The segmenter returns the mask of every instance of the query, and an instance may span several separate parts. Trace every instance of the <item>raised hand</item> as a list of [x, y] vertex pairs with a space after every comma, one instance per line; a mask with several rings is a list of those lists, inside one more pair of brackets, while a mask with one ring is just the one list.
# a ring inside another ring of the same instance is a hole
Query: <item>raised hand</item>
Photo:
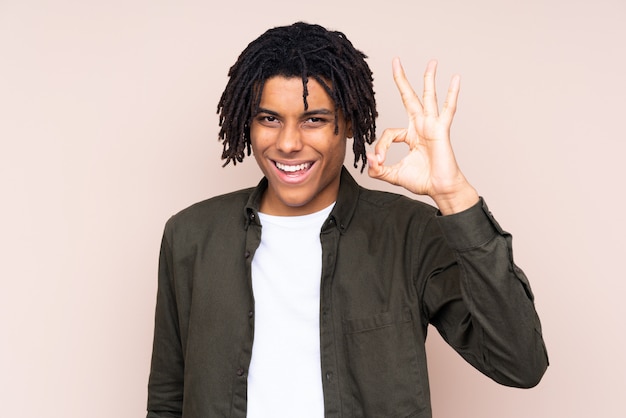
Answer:
[[[399, 185], [416, 194], [431, 196], [443, 214], [457, 213], [470, 207], [478, 201], [478, 194], [463, 175], [455, 159], [450, 140], [450, 129], [456, 109], [461, 79], [458, 75], [452, 78], [443, 107], [439, 112], [435, 84], [437, 62], [433, 60], [428, 63], [424, 76], [424, 93], [421, 101], [409, 83], [399, 59], [395, 58], [392, 64], [394, 80], [399, 91], [409, 119], [408, 127], [404, 129], [398, 128], [386, 129], [375, 145], [374, 153], [368, 153], [368, 173], [371, 177], [383, 180], [395, 185]], [[387, 151], [393, 142], [408, 144], [409, 153], [398, 163], [388, 166], [384, 164]]]

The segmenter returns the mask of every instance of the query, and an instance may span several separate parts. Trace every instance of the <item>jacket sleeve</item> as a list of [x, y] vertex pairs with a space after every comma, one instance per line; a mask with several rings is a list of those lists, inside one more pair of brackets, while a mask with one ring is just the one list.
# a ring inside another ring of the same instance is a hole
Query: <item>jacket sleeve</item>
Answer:
[[181, 417], [182, 413], [183, 389], [184, 361], [179, 327], [172, 261], [172, 252], [165, 233], [164, 235], [160, 251], [158, 275], [158, 285], [155, 318], [154, 336], [151, 366], [148, 387], [147, 418]]
[[[430, 265], [436, 267], [429, 271], [422, 291], [425, 314], [447, 342], [472, 365], [497, 382], [509, 386], [526, 388], [535, 386], [541, 379], [548, 365], [548, 359], [542, 335], [541, 325], [534, 306], [534, 297], [525, 274], [514, 264], [512, 252], [512, 236], [500, 228], [482, 199], [475, 206], [461, 213], [447, 216], [437, 216], [429, 226], [422, 247], [428, 248]], [[444, 250], [441, 235], [448, 248]]]

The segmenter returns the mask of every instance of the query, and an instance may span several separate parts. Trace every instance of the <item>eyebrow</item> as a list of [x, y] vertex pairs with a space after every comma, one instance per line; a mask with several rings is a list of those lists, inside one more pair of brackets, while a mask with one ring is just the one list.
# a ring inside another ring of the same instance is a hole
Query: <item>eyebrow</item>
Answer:
[[[335, 112], [325, 108], [317, 109], [304, 111], [301, 116], [305, 117], [309, 116], [318, 115], [323, 115], [334, 116]], [[257, 112], [257, 115], [261, 113], [265, 113], [274, 116], [280, 116], [279, 113], [272, 110], [260, 107]]]

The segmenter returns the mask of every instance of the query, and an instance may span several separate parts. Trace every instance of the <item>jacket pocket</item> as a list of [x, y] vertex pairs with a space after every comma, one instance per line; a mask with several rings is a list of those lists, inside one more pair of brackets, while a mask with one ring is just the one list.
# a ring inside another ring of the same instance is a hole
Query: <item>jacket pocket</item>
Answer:
[[408, 308], [400, 312], [385, 312], [367, 318], [345, 319], [343, 325], [348, 357], [349, 371], [353, 384], [355, 416], [382, 418], [401, 418], [412, 417], [429, 416], [430, 407], [428, 396], [423, 396], [428, 384], [422, 377], [425, 372], [425, 356], [422, 350], [418, 353], [411, 312]]

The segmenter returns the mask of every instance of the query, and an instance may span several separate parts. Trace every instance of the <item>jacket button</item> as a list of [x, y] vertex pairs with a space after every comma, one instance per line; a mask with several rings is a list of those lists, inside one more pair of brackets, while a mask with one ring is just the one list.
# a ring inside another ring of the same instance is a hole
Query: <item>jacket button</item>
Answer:
[[248, 313], [248, 317], [251, 318], [254, 316], [254, 312], [253, 311], [249, 311]]
[[245, 251], [244, 256], [246, 259], [250, 257], [250, 251]]
[[244, 371], [243, 368], [238, 368], [236, 372], [237, 376], [241, 376], [240, 377], [244, 375]]
[[331, 372], [327, 372], [326, 374], [326, 378], [328, 382], [331, 382], [333, 378], [333, 373]]

